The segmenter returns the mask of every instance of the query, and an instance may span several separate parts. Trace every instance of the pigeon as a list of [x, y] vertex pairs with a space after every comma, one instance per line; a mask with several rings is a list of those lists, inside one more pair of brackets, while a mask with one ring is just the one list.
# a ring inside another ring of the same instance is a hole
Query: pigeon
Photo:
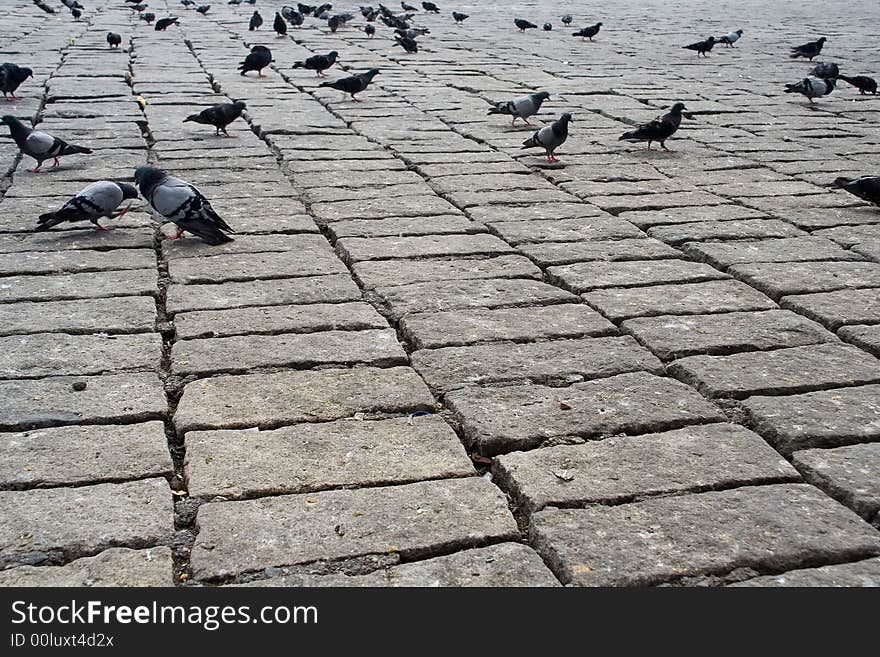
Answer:
[[872, 78], [865, 76], [856, 76], [850, 77], [839, 74], [838, 78], [845, 81], [860, 90], [860, 96], [869, 93], [876, 95], [878, 87], [877, 81]]
[[517, 118], [522, 119], [527, 125], [531, 125], [527, 119], [538, 112], [544, 100], [549, 99], [550, 94], [546, 92], [541, 92], [520, 97], [512, 100], [500, 102], [488, 110], [488, 115], [497, 114], [504, 114], [513, 116], [511, 124], [513, 126]]
[[283, 18], [281, 17], [280, 13], [276, 12], [275, 17], [273, 24], [273, 28], [278, 36], [282, 36], [286, 35], [287, 31], [287, 25]]
[[708, 52], [712, 50], [716, 41], [714, 36], [710, 36], [705, 40], [684, 46], [683, 49], [693, 50], [698, 52], [698, 57], [701, 55], [708, 58]]
[[112, 32], [108, 32], [106, 38], [108, 43], [111, 48], [118, 48], [122, 41], [122, 37], [117, 33]]
[[863, 176], [856, 179], [841, 177], [835, 178], [834, 185], [860, 198], [880, 207], [880, 176]]
[[282, 17], [291, 25], [295, 27], [301, 26], [304, 22], [304, 15], [288, 6], [284, 6], [281, 10]]
[[306, 15], [312, 15], [317, 7], [303, 4], [299, 2], [297, 6], [299, 13]]
[[242, 1], [243, 0], [228, 0], [230, 1], [226, 4], [233, 5], [240, 5]]
[[133, 11], [140, 12], [144, 11], [146, 9], [147, 5], [146, 3], [138, 3], [129, 8], [133, 10]]
[[827, 63], [821, 62], [813, 68], [810, 74], [815, 77], [823, 79], [833, 78], [837, 78], [840, 73], [838, 64], [832, 63]]
[[647, 150], [651, 150], [651, 143], [657, 140], [665, 151], [672, 152], [665, 146], [665, 142], [678, 130], [683, 116], [691, 119], [690, 115], [682, 114], [687, 109], [683, 103], [677, 102], [672, 107], [668, 113], [647, 123], [638, 125], [635, 130], [625, 133], [619, 137], [617, 141], [647, 141]]
[[396, 40], [393, 46], [401, 46], [408, 53], [414, 53], [418, 52], [418, 45], [414, 38], [407, 36], [402, 36], [398, 34], [396, 36]]
[[14, 116], [4, 115], [0, 121], [9, 127], [12, 138], [22, 153], [31, 157], [37, 161], [37, 166], [31, 171], [35, 173], [39, 171], [44, 160], [54, 158], [53, 168], [59, 164], [58, 157], [78, 153], [89, 154], [93, 153], [91, 149], [84, 147], [68, 144], [62, 140], [47, 133], [29, 128]]
[[379, 69], [373, 68], [361, 74], [333, 81], [326, 81], [321, 83], [319, 87], [329, 87], [343, 92], [350, 95], [355, 102], [359, 102], [355, 95], [364, 91], [372, 81], [375, 75], [379, 73]]
[[[74, 20], [78, 21], [81, 17], [82, 15], [82, 11], [75, 7], [70, 10]], [[145, 4], [144, 7], [142, 8], [145, 8]]]
[[34, 0], [36, 6], [42, 10], [47, 13], [52, 14], [56, 13], [56, 10], [41, 0]]
[[237, 69], [241, 71], [240, 75], [244, 76], [249, 71], [257, 71], [259, 77], [264, 77], [261, 71], [270, 64], [273, 60], [271, 51], [267, 47], [260, 45], [255, 45], [245, 59]]
[[368, 24], [364, 27], [364, 31], [366, 35], [370, 38], [374, 36], [376, 31], [374, 26], [372, 24]]
[[343, 25], [343, 21], [341, 20], [339, 15], [333, 15], [328, 18], [328, 28], [330, 29], [331, 33], [335, 33], [340, 26]]
[[304, 60], [294, 63], [293, 68], [304, 68], [308, 70], [314, 70], [317, 77], [327, 77], [323, 72], [333, 66], [337, 59], [338, 55], [338, 51], [332, 51], [325, 55], [315, 55]]
[[563, 25], [568, 26], [572, 23], [573, 19], [571, 15], [567, 14], [563, 16], [560, 19], [563, 24]]
[[523, 19], [517, 18], [513, 21], [518, 29], [519, 28], [521, 32], [525, 32], [528, 28], [537, 28], [537, 25]]
[[181, 4], [185, 7], [195, 6], [195, 0], [181, 0]]
[[324, 3], [314, 9], [313, 13], [316, 17], [320, 17], [321, 14], [332, 9], [333, 5], [329, 3]]
[[258, 11], [254, 11], [254, 12], [250, 19], [249, 24], [249, 31], [253, 31], [259, 28], [263, 24], [263, 20], [261, 16]]
[[733, 47], [733, 44], [739, 40], [743, 34], [743, 30], [739, 29], [738, 30], [730, 32], [720, 37], [716, 38], [716, 42], [725, 44], [729, 47]]
[[417, 8], [402, 1], [400, 2], [401, 6], [404, 11], [409, 12], [414, 12], [418, 11]]
[[552, 24], [548, 22], [545, 22], [542, 27], [544, 31], [552, 31]]
[[218, 137], [221, 131], [225, 136], [229, 137], [226, 127], [241, 115], [246, 106], [244, 102], [239, 100], [232, 103], [222, 103], [216, 104], [200, 112], [187, 117], [183, 122], [194, 122], [214, 126]]
[[178, 23], [178, 17], [169, 17], [167, 18], [162, 18], [157, 21], [154, 29], [157, 31], [163, 31], [172, 25]]
[[29, 77], [33, 77], [33, 73], [31, 69], [27, 67], [21, 67], [13, 63], [6, 63], [0, 65], [0, 91], [3, 92], [5, 100], [10, 100], [9, 93], [12, 101], [17, 99], [15, 92], [22, 83]]
[[603, 24], [599, 22], [594, 25], [582, 28], [577, 32], [571, 34], [574, 36], [579, 36], [583, 38], [589, 38], [592, 42], [592, 37], [596, 35], [600, 30]]
[[814, 103], [813, 98], [825, 96], [829, 94], [835, 89], [836, 83], [836, 78], [823, 79], [811, 76], [809, 76], [798, 82], [785, 85], [785, 93], [799, 93], [807, 97], [810, 103]]
[[453, 11], [452, 16], [456, 24], [460, 24], [464, 22], [469, 16], [469, 15], [455, 11]]
[[139, 15], [139, 19], [144, 20], [148, 24], [152, 24], [153, 21], [155, 21], [156, 17], [154, 13], [150, 12]]
[[568, 124], [572, 121], [572, 117], [570, 113], [563, 113], [558, 120], [554, 122], [549, 126], [542, 127], [523, 143], [522, 149], [534, 147], [541, 147], [545, 149], [548, 162], [559, 162], [558, 158], [554, 154], [555, 149], [564, 143], [568, 136]]
[[138, 198], [138, 190], [131, 184], [103, 180], [88, 185], [69, 200], [58, 210], [54, 212], [45, 213], [39, 216], [35, 231], [45, 231], [65, 221], [75, 222], [89, 220], [97, 230], [108, 231], [113, 229], [101, 225], [98, 220], [103, 217], [114, 219], [124, 216], [130, 210], [131, 205], [116, 213], [116, 210], [124, 200]]
[[210, 203], [196, 187], [185, 181], [169, 175], [164, 171], [148, 166], [142, 166], [135, 170], [134, 178], [142, 195], [159, 215], [178, 226], [177, 234], [166, 239], [181, 239], [187, 231], [199, 237], [208, 244], [215, 245], [233, 241], [225, 232], [235, 232], [216, 212]]
[[210, 5], [201, 5], [196, 8], [197, 12], [203, 15], [206, 15], [210, 8]]
[[[431, 2], [422, 2], [421, 4], [423, 8], [426, 12], [439, 13], [440, 10], [436, 4]], [[414, 11], [414, 9], [409, 9], [406, 11]]]
[[791, 48], [790, 58], [808, 58], [811, 62], [813, 58], [819, 55], [824, 45], [827, 40], [826, 37], [822, 37], [815, 41]]

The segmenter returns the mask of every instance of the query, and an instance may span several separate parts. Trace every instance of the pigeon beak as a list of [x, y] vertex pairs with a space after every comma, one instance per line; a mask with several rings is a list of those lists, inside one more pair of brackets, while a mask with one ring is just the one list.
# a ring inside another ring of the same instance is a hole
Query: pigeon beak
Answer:
[[696, 120], [692, 114], [688, 112], [682, 112], [682, 116], [687, 119], [692, 121]]

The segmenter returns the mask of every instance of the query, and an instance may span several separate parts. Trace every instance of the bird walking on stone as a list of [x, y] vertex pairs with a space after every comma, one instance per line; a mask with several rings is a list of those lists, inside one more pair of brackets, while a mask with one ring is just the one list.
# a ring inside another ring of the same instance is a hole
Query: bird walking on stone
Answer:
[[282, 17], [277, 11], [273, 23], [273, 29], [279, 37], [286, 35], [287, 31], [287, 24]]
[[177, 23], [179, 19], [178, 17], [169, 17], [165, 18], [162, 18], [157, 21], [154, 27], [154, 31], [165, 31], [169, 27]]
[[421, 2], [422, 6], [425, 11], [431, 13], [439, 13], [439, 7], [435, 3], [431, 2]]
[[240, 117], [246, 106], [244, 101], [237, 100], [231, 103], [222, 103], [216, 104], [198, 113], [193, 114], [184, 119], [184, 122], [192, 122], [214, 126], [218, 137], [221, 132], [227, 137], [230, 137], [227, 131], [227, 126]]
[[303, 68], [315, 71], [317, 77], [327, 77], [324, 71], [332, 67], [337, 60], [338, 56], [338, 51], [332, 51], [324, 55], [315, 55], [308, 58], [303, 61], [294, 62], [293, 68]]
[[210, 5], [201, 5], [196, 8], [197, 12], [203, 15], [207, 14], [210, 8]]
[[826, 37], [822, 37], [815, 41], [806, 43], [799, 46], [792, 47], [790, 57], [793, 58], [807, 58], [810, 62], [815, 57], [819, 55], [827, 39]]
[[155, 21], [156, 17], [155, 13], [148, 12], [139, 15], [139, 18], [144, 21], [149, 25]]
[[578, 36], [583, 38], [587, 38], [592, 42], [592, 37], [598, 34], [602, 26], [602, 22], [599, 22], [593, 25], [585, 27], [576, 32], [572, 33], [573, 36]]
[[244, 76], [248, 71], [257, 71], [259, 77], [264, 77], [261, 71], [273, 61], [272, 53], [267, 47], [260, 45], [255, 45], [245, 59], [239, 66], [240, 75]]
[[360, 102], [355, 95], [362, 92], [369, 86], [373, 79], [380, 71], [376, 68], [367, 70], [365, 73], [332, 81], [321, 82], [320, 87], [329, 87], [343, 92], [350, 95], [353, 101]]
[[165, 219], [176, 224], [178, 228], [178, 233], [165, 239], [181, 239], [186, 232], [190, 232], [209, 244], [217, 245], [234, 240], [226, 234], [235, 232], [215, 211], [206, 197], [192, 184], [170, 175], [159, 169], [147, 166], [137, 168], [134, 177], [140, 192], [154, 210]]
[[108, 32], [106, 38], [110, 48], [118, 48], [122, 41], [122, 37], [117, 33], [112, 32]]
[[517, 28], [522, 32], [524, 32], [528, 29], [536, 29], [537, 25], [526, 20], [518, 18], [514, 18], [514, 22]]
[[561, 20], [562, 24], [566, 26], [567, 27], [572, 23], [573, 19], [571, 15], [567, 14], [562, 16], [560, 20]]
[[852, 194], [877, 206], [880, 206], [880, 176], [863, 176], [855, 179], [843, 177], [838, 177], [834, 182], [835, 186], [839, 187]]
[[665, 151], [672, 152], [665, 145], [665, 141], [671, 137], [678, 129], [683, 117], [693, 119], [690, 115], [683, 114], [687, 108], [682, 102], [676, 102], [668, 113], [658, 118], [646, 123], [638, 125], [636, 129], [625, 133], [619, 137], [617, 141], [647, 142], [647, 150], [651, 151], [651, 144], [657, 140]]
[[810, 74], [815, 77], [823, 79], [838, 78], [840, 74], [839, 66], [835, 63], [831, 63], [819, 62], [813, 69]]
[[512, 115], [511, 127], [513, 126], [517, 118], [522, 119], [527, 125], [531, 125], [528, 120], [529, 117], [539, 112], [542, 104], [544, 100], [549, 99], [550, 95], [548, 92], [538, 92], [540, 93], [531, 94], [507, 101], [498, 102], [488, 110], [487, 115], [497, 114]]
[[15, 93], [21, 84], [27, 79], [33, 77], [32, 69], [7, 62], [0, 66], [0, 90], [4, 95], [4, 100], [17, 100]]
[[70, 199], [57, 211], [45, 213], [39, 216], [35, 231], [45, 231], [65, 221], [74, 222], [89, 220], [97, 230], [108, 231], [113, 229], [100, 225], [99, 220], [103, 217], [116, 219], [125, 215], [132, 208], [130, 204], [120, 211], [116, 211], [125, 199], [138, 199], [138, 190], [132, 184], [103, 180], [91, 184], [87, 186]]
[[850, 76], [839, 75], [838, 78], [859, 89], [861, 95], [868, 93], [875, 95], [877, 94], [878, 84], [876, 80], [867, 76]]
[[464, 22], [469, 16], [469, 15], [455, 11], [453, 11], [452, 16], [456, 24], [460, 24]]
[[254, 11], [254, 12], [249, 21], [249, 31], [254, 31], [258, 29], [262, 26], [263, 22], [262, 18], [258, 11]]
[[400, 46], [408, 53], [418, 53], [418, 44], [414, 38], [398, 34], [395, 36], [396, 40], [393, 46]]
[[365, 27], [364, 25], [364, 31], [368, 38], [373, 38], [376, 32], [375, 28], [372, 24], [368, 23]]
[[811, 76], [809, 76], [798, 82], [785, 85], [785, 93], [798, 93], [804, 95], [811, 103], [815, 103], [813, 99], [828, 95], [835, 89], [836, 83], [836, 78], [823, 79]]
[[729, 47], [735, 47], [732, 45], [741, 38], [743, 34], [743, 30], [739, 29], [728, 33], [716, 39], [716, 42], [725, 44]]
[[525, 149], [535, 147], [540, 147], [544, 148], [547, 154], [547, 162], [554, 163], [559, 161], [555, 154], [555, 150], [565, 142], [568, 136], [568, 125], [572, 120], [572, 115], [569, 113], [563, 113], [558, 120], [547, 126], [541, 128], [537, 131], [528, 139], [524, 141], [521, 149]]
[[716, 42], [714, 36], [709, 36], [707, 39], [684, 46], [683, 49], [687, 49], [697, 51], [698, 56], [708, 57], [708, 53], [712, 50]]
[[28, 127], [15, 117], [10, 115], [5, 115], [0, 120], [10, 128], [11, 136], [22, 153], [31, 157], [37, 161], [37, 166], [30, 171], [35, 173], [39, 172], [43, 162], [48, 159], [54, 159], [53, 168], [59, 166], [59, 158], [67, 155], [81, 153], [90, 155], [93, 151], [89, 148], [69, 144], [60, 139], [45, 132]]

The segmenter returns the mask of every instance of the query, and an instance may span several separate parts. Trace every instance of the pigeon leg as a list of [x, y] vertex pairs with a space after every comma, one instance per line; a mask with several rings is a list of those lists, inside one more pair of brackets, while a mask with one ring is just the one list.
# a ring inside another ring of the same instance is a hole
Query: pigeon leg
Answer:
[[516, 119], [517, 118], [519, 118], [515, 116], [512, 119], [511, 123], [511, 127], [514, 127]]
[[58, 157], [55, 157], [53, 158], [54, 162], [52, 168], [54, 168], [58, 167], [60, 163]]
[[648, 141], [647, 148], [646, 150], [650, 151], [652, 150], [651, 145], [652, 141]]
[[361, 102], [360, 100], [356, 98], [354, 94], [351, 94], [351, 97], [354, 102]]
[[224, 128], [226, 127], [222, 128], [223, 135], [226, 137], [231, 137], [228, 132], [226, 128]]
[[670, 153], [674, 151], [672, 151], [665, 146], [665, 142], [661, 142], [661, 146], [665, 152], [670, 152]]
[[39, 162], [35, 168], [28, 170], [33, 173], [37, 173], [40, 171], [42, 164], [42, 162]]
[[94, 220], [93, 223], [95, 227], [96, 230], [101, 231], [111, 231], [114, 230], [110, 227], [103, 226], [99, 224], [97, 220]]
[[527, 118], [523, 118], [523, 120], [526, 124], [527, 125], [531, 126], [534, 125], [530, 123]]
[[175, 240], [180, 239], [184, 237], [184, 232], [186, 232], [182, 229], [178, 228], [178, 232], [175, 235], [171, 236], [167, 236], [163, 239], [171, 240]]
[[[113, 215], [112, 214], [112, 218], [117, 219], [122, 217], [130, 210], [131, 206], [131, 204], [129, 204], [129, 205], [119, 212]], [[95, 220], [95, 223], [97, 227], [97, 220]], [[106, 230], [110, 230], [108, 227]]]

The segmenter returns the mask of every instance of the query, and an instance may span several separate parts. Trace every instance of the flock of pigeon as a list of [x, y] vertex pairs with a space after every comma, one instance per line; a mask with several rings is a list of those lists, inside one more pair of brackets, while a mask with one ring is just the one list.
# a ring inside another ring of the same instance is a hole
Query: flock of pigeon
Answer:
[[[102, 218], [121, 218], [132, 206], [118, 210], [125, 201], [142, 195], [157, 214], [178, 226], [178, 233], [165, 239], [179, 239], [188, 231], [213, 246], [233, 240], [227, 234], [235, 232], [217, 213], [196, 186], [153, 167], [142, 166], [133, 173], [136, 186], [121, 182], [99, 181], [88, 185], [59, 209], [39, 216], [36, 231], [46, 230], [62, 222], [90, 221], [98, 230], [111, 230], [98, 222]], [[92, 153], [89, 148], [73, 145], [43, 131], [32, 129], [12, 115], [1, 117], [19, 149], [38, 163], [32, 172], [39, 172], [45, 160], [54, 159], [53, 169], [64, 155]], [[360, 7], [368, 37], [374, 36], [376, 20], [395, 30], [395, 43], [410, 54], [419, 51], [416, 39], [431, 32], [410, 23], [418, 9], [401, 1], [402, 13], [395, 13], [383, 5]], [[786, 85], [785, 92], [802, 94], [810, 100], [833, 92], [838, 79], [858, 88], [861, 94], [877, 94], [877, 82], [868, 76], [842, 76], [838, 64], [820, 63], [801, 81]], [[622, 134], [619, 141], [646, 142], [648, 151], [655, 142], [668, 152], [665, 142], [677, 132], [683, 118], [694, 120], [683, 103], [677, 101], [666, 114]], [[300, 28], [308, 15], [326, 22], [332, 33], [355, 18], [351, 13], [333, 14], [331, 4], [312, 6], [299, 3], [296, 9], [287, 5], [274, 15], [273, 29], [280, 37], [287, 34], [288, 25]], [[572, 114], [566, 111], [554, 122], [537, 130], [523, 142], [522, 149], [543, 148], [549, 163], [559, 162], [554, 152], [567, 140]], [[183, 120], [213, 126], [217, 135], [229, 136], [226, 127], [241, 116], [247, 105], [242, 101], [216, 104]], [[528, 118], [538, 113], [550, 93], [540, 92], [493, 104], [487, 113], [511, 116], [512, 127], [518, 118], [530, 126]], [[880, 176], [867, 176], [856, 179], [837, 178], [835, 185], [880, 207]], [[0, 64], [0, 88], [6, 101], [15, 101], [18, 86], [33, 75], [32, 69], [11, 63]], [[362, 73], [319, 84], [340, 91], [357, 101], [356, 95], [366, 90], [380, 70], [375, 68]], [[242, 75], [255, 70], [260, 78], [263, 70], [274, 61], [270, 48], [256, 44], [238, 68]], [[739, 29], [719, 37], [712, 37], [683, 47], [705, 58], [717, 42], [733, 47], [745, 33]], [[337, 50], [294, 63], [293, 68], [312, 70], [319, 78], [338, 61]], [[143, 20], [160, 32], [179, 22], [179, 17], [171, 16], [156, 20], [155, 14], [145, 11], [147, 4], [138, 0], [124, 0]], [[790, 57], [812, 60], [821, 53], [826, 37], [791, 48]], [[571, 34], [591, 41], [600, 31], [601, 21]], [[85, 8], [76, 0], [61, 0], [77, 21]], [[206, 16], [211, 5], [196, 5], [195, 0], [180, 0], [182, 5]], [[249, 20], [249, 30], [256, 31], [263, 25], [263, 17], [255, 10]], [[513, 23], [522, 33], [538, 25], [517, 17]], [[109, 48], [118, 48], [122, 42], [120, 34], [107, 33]], [[438, 14], [441, 10], [433, 2], [421, 2], [424, 12]], [[459, 25], [470, 16], [452, 11], [454, 22]], [[256, 4], [256, 0], [229, 0], [229, 5]], [[49, 14], [56, 11], [40, 0], [33, 2]], [[573, 22], [570, 14], [560, 17], [566, 28]], [[553, 30], [550, 22], [543, 24], [544, 30]]]

